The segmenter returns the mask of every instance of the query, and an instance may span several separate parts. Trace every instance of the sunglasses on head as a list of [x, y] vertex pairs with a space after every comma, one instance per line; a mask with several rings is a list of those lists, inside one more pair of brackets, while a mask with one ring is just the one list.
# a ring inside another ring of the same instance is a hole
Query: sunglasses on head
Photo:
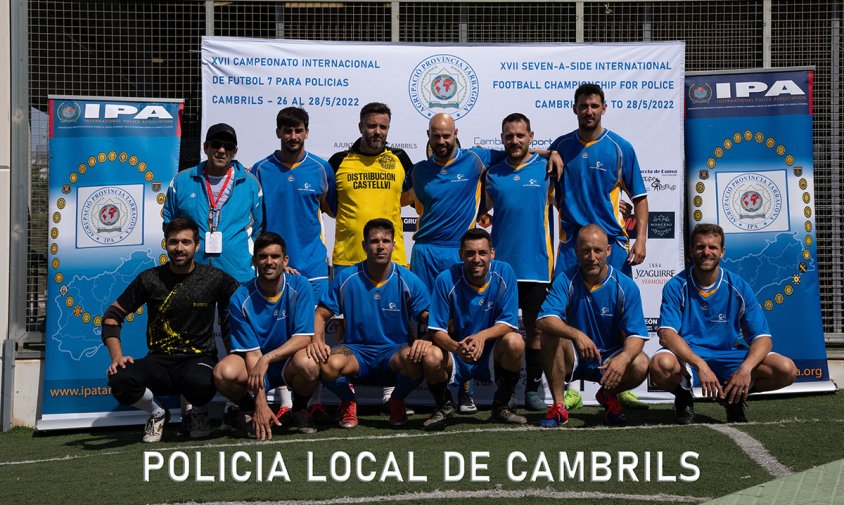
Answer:
[[209, 144], [211, 148], [216, 150], [222, 147], [227, 151], [232, 151], [236, 150], [237, 146], [231, 142], [219, 141], [210, 141]]

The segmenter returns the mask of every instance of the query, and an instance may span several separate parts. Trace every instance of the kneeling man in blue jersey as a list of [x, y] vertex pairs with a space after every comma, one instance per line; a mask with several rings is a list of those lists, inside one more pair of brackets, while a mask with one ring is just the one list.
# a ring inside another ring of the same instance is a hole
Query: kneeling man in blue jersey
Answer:
[[235, 426], [243, 435], [256, 437], [260, 440], [272, 438], [272, 427], [281, 425], [267, 403], [266, 391], [286, 384], [293, 389], [293, 416], [301, 433], [312, 433], [317, 430], [306, 409], [308, 401], [317, 383], [319, 370], [315, 362], [296, 352], [310, 344], [313, 333], [313, 293], [308, 279], [298, 274], [284, 273], [289, 261], [284, 240], [277, 233], [267, 232], [257, 237], [254, 248], [253, 262], [259, 277], [240, 286], [229, 301], [229, 316], [231, 337], [230, 354], [218, 363], [213, 371], [217, 389], [237, 405], [242, 415]]
[[[606, 232], [598, 225], [591, 224], [581, 228], [577, 236], [576, 252], [580, 266], [569, 279], [565, 273], [556, 274], [551, 289], [539, 313], [537, 324], [542, 333], [542, 347], [545, 370], [554, 403], [539, 424], [544, 427], [556, 427], [566, 423], [569, 417], [564, 402], [564, 389], [566, 374], [570, 375], [569, 380], [586, 380], [601, 384], [595, 398], [605, 409], [604, 420], [606, 424], [619, 425], [628, 422], [617, 397], [618, 393], [634, 388], [644, 381], [648, 370], [648, 357], [642, 351], [648, 335], [643, 314], [640, 292], [634, 281], [606, 262], [612, 250]], [[573, 342], [576, 353], [570, 351]]]
[[662, 347], [651, 360], [651, 380], [659, 387], [675, 394], [676, 423], [689, 425], [694, 419], [692, 386], [700, 386], [704, 397], [716, 399], [724, 403], [728, 422], [747, 422], [743, 405], [750, 393], [775, 390], [793, 384], [798, 370], [791, 359], [772, 352], [772, 338], [763, 312], [750, 285], [736, 274], [718, 266], [725, 253], [723, 229], [715, 224], [699, 224], [693, 229], [690, 250], [693, 266], [672, 278], [663, 289], [658, 333]]
[[[411, 341], [412, 325], [427, 323], [430, 296], [422, 281], [407, 269], [391, 261], [395, 243], [395, 228], [390, 220], [379, 218], [368, 221], [363, 231], [366, 260], [343, 270], [333, 278], [316, 311], [313, 342], [303, 352], [320, 365], [320, 371], [324, 386], [337, 395], [340, 400], [340, 428], [353, 428], [358, 425], [357, 406], [350, 381], [357, 385], [395, 386], [389, 401], [391, 426], [402, 426], [408, 421], [404, 400], [423, 380], [422, 359], [431, 345], [430, 341], [419, 339]], [[345, 328], [342, 343], [332, 348], [325, 344], [325, 324], [335, 314], [343, 314]]]
[[497, 388], [493, 400], [491, 419], [509, 423], [525, 424], [528, 420], [507, 407], [514, 393], [521, 368], [525, 342], [518, 330], [518, 292], [516, 275], [508, 263], [495, 261], [491, 236], [484, 229], [474, 228], [465, 232], [461, 238], [459, 253], [462, 262], [438, 274], [432, 296], [429, 328], [434, 344], [424, 359], [425, 378], [436, 403], [436, 412], [422, 424], [426, 430], [441, 430], [455, 411], [447, 387], [448, 380], [459, 385], [470, 379], [497, 382]]

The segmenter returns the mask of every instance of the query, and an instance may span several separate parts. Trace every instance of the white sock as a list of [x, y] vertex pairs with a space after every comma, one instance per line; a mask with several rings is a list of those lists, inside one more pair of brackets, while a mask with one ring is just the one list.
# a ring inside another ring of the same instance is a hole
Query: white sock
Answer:
[[286, 386], [282, 386], [276, 389], [279, 394], [281, 407], [285, 407], [292, 408], [292, 393]]
[[384, 403], [388, 402], [392, 395], [393, 391], [396, 388], [391, 386], [389, 387], [384, 387], [382, 390], [382, 403]]
[[138, 401], [133, 404], [133, 406], [146, 412], [156, 418], [164, 416], [165, 412], [163, 408], [155, 402], [153, 393], [147, 388], [146, 388], [142, 397]]

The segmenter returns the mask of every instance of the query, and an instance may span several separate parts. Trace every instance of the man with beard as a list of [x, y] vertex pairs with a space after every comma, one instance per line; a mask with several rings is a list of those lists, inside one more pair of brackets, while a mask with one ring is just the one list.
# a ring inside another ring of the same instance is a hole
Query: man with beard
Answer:
[[[607, 263], [612, 250], [606, 234], [601, 227], [591, 224], [580, 229], [577, 238], [578, 269], [569, 277], [562, 272], [555, 275], [551, 290], [541, 308], [536, 325], [542, 331], [542, 348], [546, 374], [554, 402], [539, 425], [550, 428], [564, 425], [569, 417], [563, 398], [564, 381], [587, 380], [601, 384], [595, 399], [605, 408], [604, 422], [609, 425], [622, 425], [628, 422], [617, 394], [642, 384], [648, 372], [648, 358], [642, 350], [648, 335], [643, 313], [640, 292], [634, 281]], [[576, 362], [572, 346], [576, 349]]]
[[750, 285], [736, 274], [719, 266], [725, 252], [723, 229], [716, 224], [699, 224], [693, 229], [690, 250], [693, 265], [668, 281], [663, 290], [658, 333], [662, 347], [650, 362], [651, 379], [657, 386], [675, 394], [675, 421], [680, 424], [691, 424], [694, 419], [692, 386], [700, 386], [704, 397], [718, 400], [725, 405], [727, 422], [746, 422], [744, 403], [750, 393], [776, 390], [792, 384], [797, 377], [797, 369], [791, 359], [771, 351], [772, 339], [765, 316]]
[[328, 191], [327, 206], [331, 214], [336, 217], [336, 233], [332, 259], [335, 275], [343, 269], [352, 267], [367, 258], [360, 245], [364, 240], [363, 229], [366, 223], [375, 218], [385, 218], [392, 222], [396, 231], [395, 244], [392, 260], [405, 267], [407, 263], [402, 232], [401, 207], [409, 202], [406, 194], [411, 185], [410, 175], [412, 163], [404, 150], [387, 147], [387, 137], [391, 121], [391, 110], [384, 103], [372, 102], [361, 108], [359, 127], [361, 137], [347, 150], [336, 153], [329, 160], [336, 186]]
[[519, 377], [524, 349], [524, 341], [518, 330], [518, 311], [516, 277], [512, 269], [507, 263], [495, 261], [491, 237], [487, 231], [474, 227], [463, 234], [459, 251], [462, 263], [454, 265], [438, 275], [432, 299], [429, 328], [434, 344], [424, 356], [423, 365], [425, 377], [436, 404], [435, 413], [422, 424], [426, 430], [442, 430], [455, 411], [447, 389], [449, 378], [457, 385], [471, 379], [493, 381], [498, 385], [493, 399], [491, 419], [505, 423], [526, 424], [526, 419], [508, 407]]
[[219, 391], [239, 406], [242, 415], [237, 427], [242, 435], [253, 436], [260, 440], [272, 438], [272, 425], [282, 425], [267, 404], [266, 392], [281, 385], [291, 386], [293, 393], [293, 417], [301, 433], [314, 433], [316, 429], [306, 408], [308, 400], [316, 386], [319, 372], [316, 363], [302, 355], [293, 356], [309, 344], [313, 335], [313, 294], [309, 282], [301, 275], [284, 272], [289, 262], [284, 241], [277, 233], [267, 232], [257, 237], [253, 262], [258, 272], [257, 278], [240, 286], [231, 298], [229, 305], [231, 337], [231, 353], [218, 363], [214, 371], [214, 379]]
[[258, 180], [233, 158], [237, 152], [237, 138], [234, 128], [221, 122], [212, 126], [208, 129], [203, 147], [208, 159], [195, 167], [181, 172], [174, 177], [169, 186], [163, 211], [163, 221], [165, 225], [176, 217], [188, 217], [197, 224], [199, 231], [199, 247], [196, 254], [196, 263], [212, 265], [224, 271], [240, 282], [247, 282], [256, 276], [251, 261], [251, 245], [263, 228], [262, 193]]
[[546, 296], [553, 272], [553, 253], [551, 239], [551, 205], [554, 193], [553, 182], [547, 172], [547, 160], [529, 151], [534, 135], [528, 117], [514, 112], [503, 119], [501, 138], [507, 158], [492, 165], [486, 174], [485, 185], [486, 207], [492, 209], [492, 245], [496, 252], [496, 259], [507, 263], [513, 267], [518, 283], [518, 299], [526, 335], [525, 360], [526, 364], [525, 405], [528, 410], [539, 411], [547, 409], [539, 394], [543, 371], [540, 337], [535, 328], [536, 317]]
[[[358, 426], [356, 398], [349, 384], [350, 379], [356, 385], [394, 386], [389, 402], [390, 413], [389, 424], [397, 427], [406, 424], [408, 416], [404, 400], [422, 381], [422, 360], [432, 343], [423, 339], [411, 340], [411, 324], [427, 324], [430, 297], [427, 290], [417, 276], [393, 261], [395, 229], [391, 220], [378, 218], [370, 221], [364, 226], [362, 246], [366, 259], [334, 276], [316, 311], [313, 342], [302, 352], [320, 365], [323, 384], [341, 399], [339, 427], [350, 429]], [[345, 326], [341, 344], [331, 347], [325, 344], [325, 324], [335, 314], [343, 314]]]
[[[213, 332], [214, 310], [218, 310], [223, 337], [228, 338], [228, 301], [237, 286], [236, 280], [221, 270], [193, 261], [199, 244], [197, 224], [186, 218], [175, 218], [164, 227], [165, 243], [169, 260], [167, 264], [146, 270], [137, 276], [121, 295], [103, 314], [102, 338], [112, 360], [106, 372], [111, 392], [120, 404], [133, 406], [149, 413], [143, 438], [144, 442], [158, 442], [171, 414], [154, 399], [154, 395], [179, 393], [193, 404], [190, 432], [192, 439], [209, 436], [207, 405], [216, 392], [212, 372], [218, 358]], [[150, 352], [143, 358], [137, 359], [123, 354], [120, 335], [124, 317], [147, 304], [147, 345]]]
[[320, 207], [335, 182], [333, 172], [327, 161], [305, 150], [305, 143], [309, 134], [309, 115], [304, 109], [297, 107], [287, 107], [278, 112], [276, 120], [276, 135], [280, 140], [280, 148], [254, 165], [252, 172], [260, 182], [264, 195], [264, 229], [284, 237], [291, 267], [308, 279], [313, 289], [315, 300], [319, 300], [328, 285], [327, 249], [325, 245]]
[[[607, 263], [630, 276], [632, 271], [631, 266], [639, 264], [645, 259], [648, 216], [647, 195], [634, 149], [631, 144], [616, 133], [603, 127], [601, 120], [607, 109], [603, 90], [595, 84], [582, 84], [575, 92], [573, 109], [578, 121], [578, 129], [555, 140], [550, 149], [559, 152], [565, 166], [556, 193], [561, 223], [561, 232], [556, 271], [568, 274], [577, 269], [576, 238], [580, 228], [589, 224], [597, 224], [606, 232], [613, 249]], [[635, 218], [638, 223], [636, 240], [628, 250], [629, 240], [619, 221], [620, 217], [619, 204], [622, 189], [632, 199]]]

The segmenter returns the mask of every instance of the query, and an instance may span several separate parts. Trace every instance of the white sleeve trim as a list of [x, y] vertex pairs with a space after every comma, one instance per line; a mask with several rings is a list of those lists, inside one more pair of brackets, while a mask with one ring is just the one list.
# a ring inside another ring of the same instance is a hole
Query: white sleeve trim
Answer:
[[428, 330], [442, 331], [447, 332], [447, 329], [442, 328], [434, 326], [428, 326]]
[[260, 350], [260, 347], [254, 347], [252, 348], [243, 349], [241, 348], [235, 348], [231, 349], [230, 353], [243, 352], [248, 352], [258, 350]]
[[566, 321], [560, 316], [556, 314], [547, 314], [545, 315], [541, 315], [537, 317], [537, 321], [541, 319], [551, 317], [555, 317], [559, 319], [564, 322]]
[[494, 322], [494, 324], [498, 324], [499, 323], [504, 324], [510, 327], [511, 328], [518, 330], [520, 328], [517, 326], [515, 326], [506, 321], [500, 320], [498, 320]]
[[657, 329], [657, 331], [663, 329], [668, 329], [672, 330], [679, 335], [679, 331], [675, 328], [670, 326], [666, 326], [662, 325], [664, 326], [659, 326]]

